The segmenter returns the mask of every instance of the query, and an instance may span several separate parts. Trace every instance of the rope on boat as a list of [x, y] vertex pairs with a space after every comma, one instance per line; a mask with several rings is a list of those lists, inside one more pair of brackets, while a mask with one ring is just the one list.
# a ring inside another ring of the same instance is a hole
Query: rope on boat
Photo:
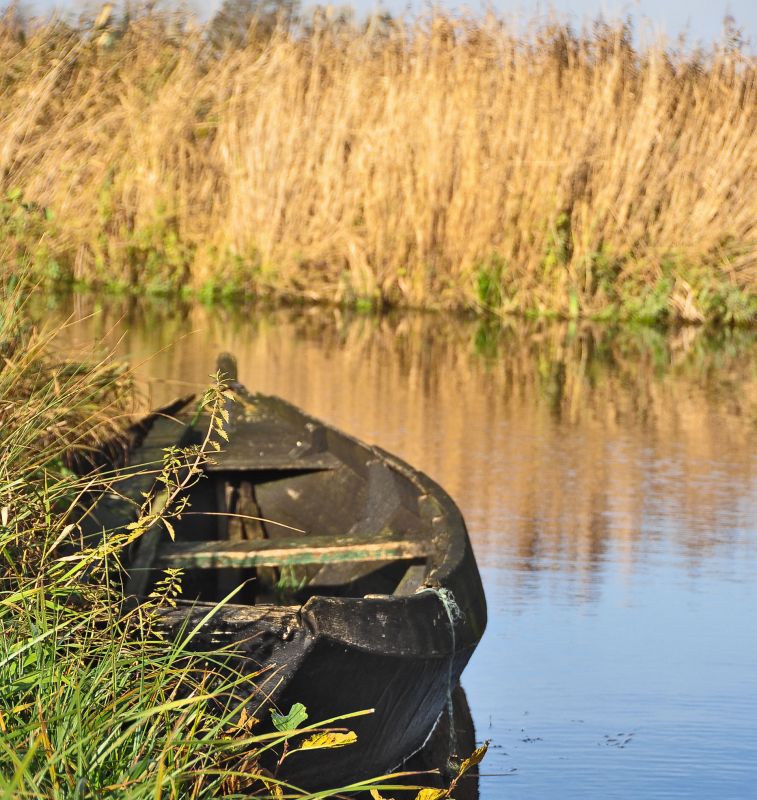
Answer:
[[446, 613], [449, 622], [451, 642], [451, 656], [449, 661], [447, 679], [447, 711], [449, 722], [449, 743], [447, 765], [447, 771], [456, 771], [457, 765], [451, 760], [457, 748], [457, 740], [452, 696], [453, 684], [453, 664], [456, 647], [456, 638], [455, 629], [456, 621], [463, 619], [464, 615], [456, 601], [453, 594], [449, 589], [442, 587], [424, 587], [421, 592], [426, 591], [434, 593], [439, 599]]

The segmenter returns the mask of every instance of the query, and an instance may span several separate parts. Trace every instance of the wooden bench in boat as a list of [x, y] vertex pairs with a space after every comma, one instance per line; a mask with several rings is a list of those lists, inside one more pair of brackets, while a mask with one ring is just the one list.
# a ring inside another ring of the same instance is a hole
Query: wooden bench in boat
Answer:
[[347, 537], [336, 539], [332, 537], [299, 537], [288, 539], [269, 539], [235, 542], [224, 540], [174, 543], [158, 550], [152, 566], [167, 568], [247, 568], [267, 566], [285, 566], [352, 562], [409, 560], [427, 557], [430, 553], [430, 543], [424, 540], [417, 540], [380, 537]]

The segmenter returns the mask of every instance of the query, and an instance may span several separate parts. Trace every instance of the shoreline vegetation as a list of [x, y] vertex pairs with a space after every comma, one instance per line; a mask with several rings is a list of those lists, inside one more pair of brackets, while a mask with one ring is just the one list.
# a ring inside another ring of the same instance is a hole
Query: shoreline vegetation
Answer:
[[106, 14], [102, 20], [26, 22], [11, 8], [0, 19], [0, 272], [6, 282], [23, 267], [50, 290], [83, 287], [126, 293], [181, 294], [205, 300], [259, 297], [300, 302], [333, 302], [365, 308], [408, 307], [496, 314], [641, 321], [652, 324], [691, 323], [754, 324], [757, 319], [757, 180], [757, 63], [731, 24], [720, 43], [704, 49], [666, 43], [636, 46], [628, 26], [597, 23], [578, 31], [559, 21], [534, 20], [518, 32], [492, 14], [457, 19], [438, 11], [413, 20], [376, 17], [359, 24], [346, 12], [317, 10], [305, 19], [291, 6], [277, 6], [276, 17], [229, 16], [202, 24], [177, 11]]
[[[286, 754], [303, 747], [332, 748], [351, 744], [350, 719], [365, 711], [313, 724], [300, 704], [271, 717], [274, 730], [267, 733], [259, 721], [270, 712], [261, 699], [257, 717], [249, 714], [256, 676], [233, 672], [228, 663], [232, 652], [193, 653], [190, 642], [196, 630], [183, 630], [176, 639], [166, 640], [155, 624], [160, 608], [172, 605], [181, 588], [180, 571], [170, 570], [144, 604], [128, 605], [120, 591], [119, 554], [154, 524], [166, 524], [182, 512], [182, 491], [197, 479], [213, 443], [209, 436], [201, 447], [170, 451], [154, 468], [155, 485], [125, 529], [106, 531], [95, 541], [84, 538], [78, 523], [99, 494], [114, 490], [114, 474], [101, 468], [80, 476], [70, 468], [122, 433], [133, 417], [134, 379], [128, 369], [108, 360], [86, 363], [59, 357], [52, 337], [34, 328], [26, 312], [26, 288], [0, 289], [0, 618], [0, 798], [159, 798], [251, 797], [302, 800], [351, 795], [389, 797], [378, 792], [430, 800], [449, 797], [448, 789], [420, 789], [412, 783], [429, 783], [431, 777], [401, 772], [329, 792], [307, 793], [282, 783], [275, 775]], [[213, 382], [201, 402], [221, 427], [223, 418], [223, 384]], [[469, 758], [449, 789], [473, 763]], [[281, 758], [265, 762], [273, 747]]]

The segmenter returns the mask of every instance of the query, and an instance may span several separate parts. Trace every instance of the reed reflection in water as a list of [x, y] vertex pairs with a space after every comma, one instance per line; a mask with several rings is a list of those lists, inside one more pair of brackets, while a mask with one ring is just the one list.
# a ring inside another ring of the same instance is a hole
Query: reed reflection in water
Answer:
[[332, 310], [228, 311], [191, 307], [109, 305], [95, 310], [91, 299], [80, 298], [47, 314], [84, 320], [60, 333], [65, 346], [112, 348], [131, 359], [146, 386], [146, 402], [156, 404], [206, 384], [219, 350], [232, 350], [238, 357], [241, 377], [251, 389], [281, 395], [327, 421], [398, 454], [438, 480], [460, 504], [469, 526], [490, 599], [490, 628], [464, 679], [480, 738], [495, 740], [482, 772], [508, 776], [482, 778], [482, 797], [627, 797], [633, 795], [747, 797], [757, 783], [757, 634], [757, 533], [754, 528], [757, 395], [753, 333], [725, 332], [714, 340], [691, 328], [666, 336], [650, 330], [611, 332], [606, 329], [565, 325], [497, 327], [438, 316], [359, 317]]

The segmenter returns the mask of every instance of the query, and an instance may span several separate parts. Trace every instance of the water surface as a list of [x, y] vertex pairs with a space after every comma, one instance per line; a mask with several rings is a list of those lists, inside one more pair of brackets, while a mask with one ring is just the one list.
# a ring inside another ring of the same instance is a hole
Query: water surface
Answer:
[[100, 305], [81, 298], [49, 312], [48, 319], [83, 319], [60, 334], [68, 347], [113, 348], [131, 359], [144, 386], [145, 402], [158, 403], [205, 385], [219, 350], [232, 350], [239, 359], [240, 377], [251, 389], [278, 394], [339, 427], [389, 449], [430, 474], [453, 495], [466, 517], [486, 588], [490, 615], [489, 628], [463, 679], [480, 738], [493, 742], [482, 769], [481, 798], [757, 798], [757, 377], [753, 336], [741, 332], [709, 339], [695, 329], [664, 335], [646, 330], [618, 332], [576, 326], [516, 326], [511, 329], [435, 316], [355, 317], [336, 311], [209, 311], [201, 307]]

